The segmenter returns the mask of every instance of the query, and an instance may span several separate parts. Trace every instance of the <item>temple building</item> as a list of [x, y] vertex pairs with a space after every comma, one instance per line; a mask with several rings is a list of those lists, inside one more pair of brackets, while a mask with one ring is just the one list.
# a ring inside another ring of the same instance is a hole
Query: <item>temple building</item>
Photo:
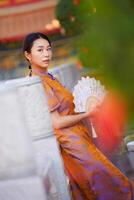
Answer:
[[55, 7], [57, 3], [57, 0], [0, 0], [0, 42], [4, 42], [20, 40], [26, 35], [31, 32], [38, 31], [40, 31], [48, 34], [55, 33], [60, 31], [60, 25], [59, 21], [55, 18]]
[[22, 45], [22, 41], [24, 37], [28, 34], [32, 32], [42, 32], [48, 35], [53, 43], [53, 58], [51, 63], [50, 68], [68, 62], [70, 57], [74, 56], [74, 50], [72, 46], [72, 40], [66, 37], [63, 26], [62, 28], [59, 21], [56, 18], [56, 13], [55, 15], [56, 6], [59, 0], [0, 0], [0, 62], [0, 81], [10, 79], [22, 77], [27, 75], [28, 71], [28, 64], [24, 57], [21, 49]]

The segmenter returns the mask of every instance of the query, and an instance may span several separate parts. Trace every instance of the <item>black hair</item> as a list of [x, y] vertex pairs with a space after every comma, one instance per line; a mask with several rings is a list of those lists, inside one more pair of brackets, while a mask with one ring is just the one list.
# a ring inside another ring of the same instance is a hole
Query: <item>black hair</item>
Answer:
[[45, 34], [38, 32], [33, 32], [35, 33], [31, 33], [26, 36], [23, 42], [23, 50], [22, 48], [23, 52], [23, 54], [26, 50], [29, 54], [31, 51], [31, 49], [33, 45], [34, 41], [41, 38], [47, 40], [50, 46], [51, 46], [51, 43], [49, 39]]

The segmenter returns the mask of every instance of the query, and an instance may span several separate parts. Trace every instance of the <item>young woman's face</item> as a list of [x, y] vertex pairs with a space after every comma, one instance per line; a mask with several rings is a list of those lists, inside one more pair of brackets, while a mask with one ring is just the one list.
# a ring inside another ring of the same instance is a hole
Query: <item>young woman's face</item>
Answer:
[[31, 66], [35, 66], [43, 68], [47, 68], [49, 66], [52, 56], [52, 52], [51, 47], [48, 41], [44, 39], [40, 38], [36, 40], [35, 40], [31, 49], [31, 52], [29, 53], [27, 53], [26, 57], [28, 58], [31, 64]]

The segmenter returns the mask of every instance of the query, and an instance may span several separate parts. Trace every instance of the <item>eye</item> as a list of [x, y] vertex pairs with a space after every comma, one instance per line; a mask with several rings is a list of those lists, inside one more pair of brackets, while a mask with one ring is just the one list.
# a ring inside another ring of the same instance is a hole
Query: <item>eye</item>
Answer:
[[41, 52], [43, 51], [43, 49], [39, 49], [36, 51]]
[[53, 48], [49, 47], [48, 46], [47, 51], [51, 51], [52, 49]]

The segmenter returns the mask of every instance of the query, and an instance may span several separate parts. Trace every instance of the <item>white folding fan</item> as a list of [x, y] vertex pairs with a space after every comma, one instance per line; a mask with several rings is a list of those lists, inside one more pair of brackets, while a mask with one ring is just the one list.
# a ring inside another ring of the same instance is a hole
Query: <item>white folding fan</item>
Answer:
[[[99, 81], [94, 78], [86, 77], [82, 77], [75, 86], [74, 89], [73, 94], [74, 98], [75, 112], [79, 113], [88, 111], [87, 110], [87, 108], [90, 109], [90, 106], [95, 105], [97, 105], [97, 103], [101, 103], [103, 100], [106, 94], [106, 91], [104, 86]], [[92, 129], [92, 137], [95, 138], [97, 137], [96, 131], [95, 131], [93, 126], [91, 122], [90, 122]]]
[[86, 112], [86, 107], [87, 103], [89, 104], [88, 107], [90, 106], [90, 102], [95, 101], [102, 102], [106, 94], [106, 91], [104, 86], [99, 81], [94, 78], [86, 77], [82, 77], [75, 86], [73, 91], [74, 101], [73, 100], [75, 107], [75, 112], [79, 112], [78, 113], [82, 112]]

